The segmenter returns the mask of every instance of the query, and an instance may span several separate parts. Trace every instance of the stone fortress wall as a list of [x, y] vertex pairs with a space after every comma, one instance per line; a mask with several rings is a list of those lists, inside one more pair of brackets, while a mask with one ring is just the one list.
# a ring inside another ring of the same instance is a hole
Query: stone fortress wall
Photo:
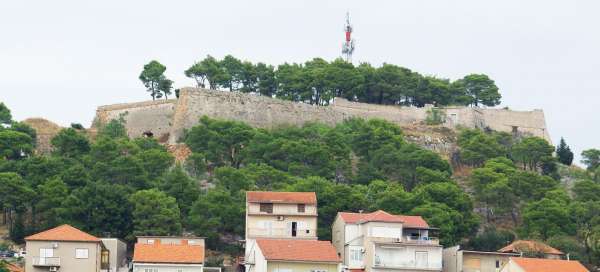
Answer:
[[[430, 107], [420, 108], [370, 104], [353, 102], [337, 97], [330, 106], [318, 106], [235, 92], [219, 91], [194, 88], [181, 88], [179, 99], [173, 100], [164, 100], [102, 106], [98, 108], [94, 122], [95, 126], [123, 116], [130, 137], [138, 137], [149, 131], [156, 137], [175, 144], [182, 135], [184, 130], [197, 124], [200, 117], [204, 115], [214, 118], [242, 121], [256, 127], [267, 128], [284, 125], [299, 125], [309, 122], [318, 122], [333, 125], [351, 117], [384, 119], [402, 126], [418, 124], [426, 120]], [[447, 107], [439, 109], [445, 113], [445, 121], [442, 126], [453, 128], [460, 126], [470, 128], [488, 128], [499, 131], [537, 136], [551, 141], [545, 122], [543, 110], [523, 111], [514, 111], [505, 109], [466, 107]]]

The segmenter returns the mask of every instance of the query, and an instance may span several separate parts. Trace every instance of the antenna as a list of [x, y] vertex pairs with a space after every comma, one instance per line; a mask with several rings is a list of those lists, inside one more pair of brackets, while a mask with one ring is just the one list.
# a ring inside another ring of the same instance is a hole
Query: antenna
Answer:
[[355, 44], [354, 39], [352, 39], [351, 35], [353, 31], [353, 27], [350, 22], [350, 18], [349, 13], [348, 11], [346, 14], [346, 22], [344, 27], [345, 35], [345, 41], [342, 46], [342, 53], [344, 56], [346, 61], [348, 62], [352, 62], [352, 55], [355, 49]]

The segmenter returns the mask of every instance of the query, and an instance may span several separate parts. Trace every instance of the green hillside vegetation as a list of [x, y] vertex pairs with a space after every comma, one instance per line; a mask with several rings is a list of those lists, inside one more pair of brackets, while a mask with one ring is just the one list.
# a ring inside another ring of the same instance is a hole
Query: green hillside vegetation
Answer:
[[[64, 129], [51, 140], [55, 152], [47, 156], [33, 154], [35, 133], [25, 126], [13, 121], [6, 107], [0, 113], [4, 125], [0, 130], [0, 201], [12, 240], [20, 242], [26, 235], [64, 223], [68, 223], [98, 236], [110, 235], [132, 241], [136, 235], [175, 235], [188, 232], [207, 237], [209, 249], [240, 253], [238, 241], [244, 234], [245, 194], [246, 190], [313, 191], [317, 193], [319, 213], [319, 239], [331, 239], [331, 222], [338, 211], [370, 211], [382, 209], [392, 213], [421, 215], [433, 226], [438, 227], [441, 243], [446, 246], [461, 244], [468, 248], [494, 250], [517, 237], [543, 240], [589, 264], [596, 264], [600, 258], [600, 185], [595, 174], [595, 152], [587, 152], [590, 166], [569, 191], [561, 184], [558, 163], [552, 155], [554, 148], [541, 139], [532, 137], [514, 138], [510, 135], [491, 131], [465, 130], [459, 134], [459, 167], [474, 167], [470, 180], [471, 195], [462, 189], [452, 177], [452, 166], [437, 154], [405, 141], [402, 131], [398, 126], [382, 120], [351, 119], [334, 127], [314, 123], [299, 127], [283, 127], [272, 129], [257, 129], [240, 122], [219, 120], [203, 117], [196, 126], [186, 131], [182, 140], [193, 152], [183, 165], [176, 164], [172, 155], [153, 138], [128, 139], [122, 120], [114, 120], [102, 127], [92, 142], [84, 131], [73, 128]], [[504, 216], [511, 218], [512, 228], [504, 228], [496, 223]], [[482, 214], [476, 207], [484, 207]]]
[[[261, 62], [255, 63], [240, 60], [230, 55], [225, 56], [221, 61], [209, 56], [195, 63], [184, 72], [186, 76], [195, 80], [198, 87], [250, 93], [287, 100], [319, 105], [328, 105], [334, 97], [342, 97], [352, 101], [380, 104], [402, 105], [422, 107], [426, 104], [433, 104], [437, 106], [452, 105], [481, 105], [494, 106], [500, 104], [501, 95], [494, 81], [484, 74], [471, 74], [454, 81], [446, 79], [423, 75], [400, 66], [385, 63], [379, 67], [375, 67], [366, 62], [356, 66], [339, 58], [329, 62], [320, 58], [315, 58], [304, 63], [284, 63], [275, 67]], [[171, 92], [172, 82], [164, 76], [165, 66], [154, 60], [144, 66], [139, 78], [153, 98], [167, 97]]]

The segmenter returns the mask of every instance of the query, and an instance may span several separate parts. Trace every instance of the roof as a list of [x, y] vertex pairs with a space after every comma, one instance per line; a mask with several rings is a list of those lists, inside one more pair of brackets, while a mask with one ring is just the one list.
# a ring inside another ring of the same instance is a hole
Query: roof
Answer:
[[338, 263], [340, 260], [334, 247], [329, 241], [305, 240], [294, 240], [260, 239], [256, 241], [266, 260], [293, 261], [318, 262], [333, 262]]
[[246, 194], [247, 200], [248, 202], [269, 203], [291, 203], [312, 204], [317, 204], [316, 194], [313, 192], [278, 192], [256, 191], [248, 191]]
[[9, 263], [6, 264], [6, 268], [7, 268], [9, 272], [23, 272], [24, 270], [24, 268], [20, 267], [15, 264]]
[[404, 226], [408, 228], [429, 228], [428, 223], [420, 216], [394, 215], [381, 210], [370, 213], [361, 213], [339, 212], [340, 217], [347, 223], [352, 224], [368, 222], [381, 222], [400, 223], [404, 223]]
[[62, 241], [85, 242], [100, 242], [100, 239], [94, 236], [69, 225], [65, 224], [36, 234], [34, 234], [25, 238], [26, 241]]
[[134, 249], [133, 262], [144, 263], [175, 263], [198, 264], [202, 264], [204, 261], [204, 247], [199, 245], [177, 244], [162, 244], [158, 243], [152, 244], [144, 244], [136, 243]]
[[590, 272], [582, 264], [577, 261], [573, 261], [553, 259], [526, 258], [516, 257], [512, 257], [509, 259], [518, 265], [518, 266], [522, 268], [524, 272], [585, 272]]
[[462, 254], [478, 254], [487, 255], [506, 256], [520, 256], [520, 254], [518, 253], [513, 253], [495, 252], [482, 251], [466, 250], [460, 250], [464, 253]]
[[518, 240], [498, 250], [500, 252], [512, 252], [516, 253], [523, 252], [538, 252], [548, 254], [563, 255], [564, 253], [559, 250], [552, 247], [544, 243], [538, 241], [526, 240]]

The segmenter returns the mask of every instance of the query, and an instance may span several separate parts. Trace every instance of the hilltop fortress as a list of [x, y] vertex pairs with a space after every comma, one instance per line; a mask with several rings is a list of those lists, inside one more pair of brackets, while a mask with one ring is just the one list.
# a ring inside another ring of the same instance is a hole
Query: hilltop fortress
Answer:
[[[308, 122], [319, 122], [332, 125], [352, 117], [385, 119], [402, 127], [423, 123], [431, 111], [431, 106], [424, 108], [371, 104], [352, 102], [342, 98], [336, 98], [330, 106], [319, 106], [236, 92], [219, 91], [194, 88], [181, 88], [179, 99], [163, 100], [101, 106], [97, 110], [93, 126], [97, 126], [122, 116], [126, 122], [126, 127], [130, 137], [138, 137], [146, 133], [150, 133], [161, 141], [175, 144], [183, 134], [184, 130], [190, 128], [198, 123], [200, 117], [204, 115], [214, 118], [242, 121], [256, 127], [267, 128], [283, 125], [301, 125]], [[451, 128], [461, 127], [485, 129], [485, 128], [517, 134], [538, 136], [550, 141], [543, 111], [538, 109], [531, 111], [514, 111], [506, 109], [467, 107], [462, 106], [438, 108], [444, 117], [441, 126]]]

